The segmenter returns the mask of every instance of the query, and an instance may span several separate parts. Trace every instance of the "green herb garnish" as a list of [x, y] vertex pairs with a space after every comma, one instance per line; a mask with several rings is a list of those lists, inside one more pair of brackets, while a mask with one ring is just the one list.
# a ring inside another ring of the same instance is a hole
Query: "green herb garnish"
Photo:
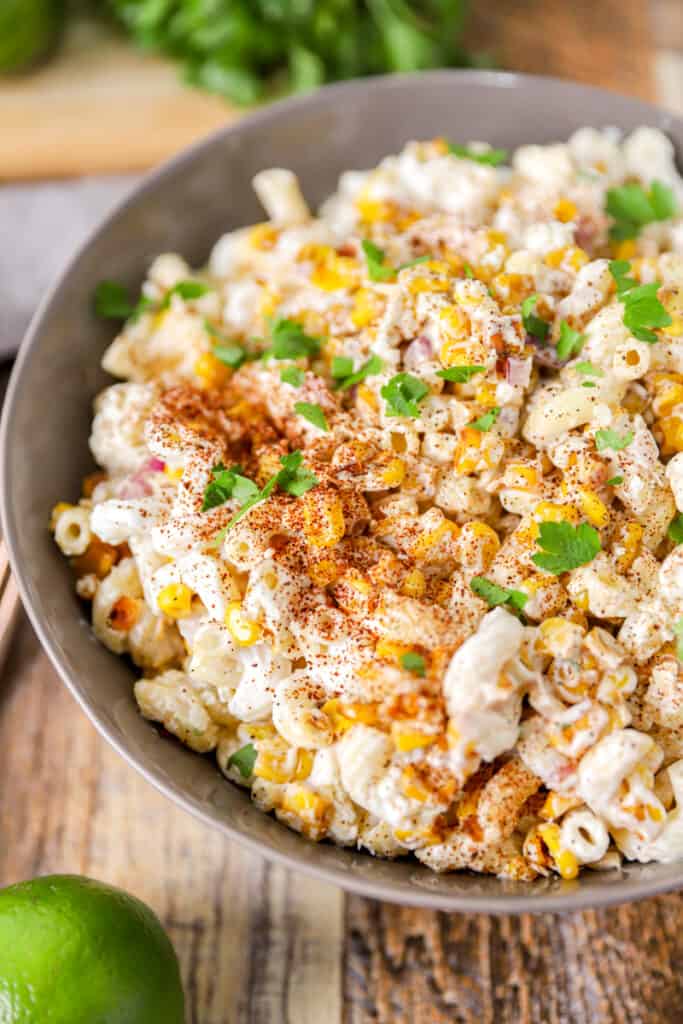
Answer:
[[448, 148], [450, 153], [458, 157], [468, 159], [484, 165], [497, 166], [506, 162], [508, 158], [508, 151], [504, 149], [493, 149], [477, 150], [465, 145], [449, 143]]
[[380, 393], [386, 402], [386, 416], [402, 416], [416, 418], [420, 416], [419, 403], [429, 394], [429, 389], [422, 380], [407, 373], [398, 373], [390, 381], [382, 387]]
[[204, 319], [204, 327], [211, 338], [215, 339], [218, 343], [213, 345], [212, 354], [223, 363], [233, 369], [238, 369], [243, 363], [249, 359], [249, 354], [244, 346], [227, 338], [209, 321]]
[[606, 486], [618, 486], [622, 484], [624, 479], [623, 475], [617, 475], [606, 481]]
[[223, 504], [232, 497], [242, 503], [259, 493], [259, 488], [253, 481], [243, 475], [240, 466], [233, 466], [230, 470], [220, 463], [212, 468], [213, 480], [205, 487], [202, 512]]
[[252, 776], [257, 756], [257, 750], [253, 744], [249, 743], [233, 753], [228, 759], [227, 764], [228, 768], [236, 767], [244, 780], [248, 779]]
[[627, 447], [634, 440], [634, 434], [631, 430], [622, 436], [610, 429], [602, 429], [595, 432], [595, 440], [597, 451], [601, 452], [606, 449], [611, 449], [615, 451], [620, 451]]
[[[298, 450], [280, 458], [280, 462], [283, 468], [269, 479], [260, 491], [252, 481], [246, 481], [253, 486], [247, 490], [244, 484], [242, 493], [246, 495], [246, 499], [241, 507], [224, 528], [218, 532], [213, 542], [214, 546], [219, 546], [227, 532], [234, 525], [256, 504], [268, 499], [277, 485], [282, 491], [298, 498], [317, 485], [319, 481], [312, 471], [303, 466], [303, 454]], [[235, 496], [234, 490], [231, 496]]]
[[428, 261], [432, 258], [429, 254], [421, 256], [401, 264], [395, 268], [385, 262], [386, 258], [385, 251], [371, 241], [366, 239], [360, 243], [365, 256], [369, 279], [373, 281], [380, 282], [394, 279], [399, 271]]
[[618, 297], [624, 305], [623, 323], [637, 339], [654, 345], [659, 339], [652, 329], [666, 327], [672, 323], [672, 319], [658, 298], [657, 293], [661, 286], [659, 282], [639, 285], [636, 280], [628, 276], [632, 265], [627, 261], [616, 260], [609, 263], [609, 269], [616, 283]]
[[299, 323], [290, 319], [283, 318], [275, 321], [271, 324], [270, 331], [272, 346], [264, 355], [272, 356], [277, 359], [296, 359], [304, 357], [310, 358], [319, 354], [321, 343], [320, 339], [306, 334]]
[[158, 308], [159, 312], [166, 310], [170, 305], [172, 297], [176, 295], [180, 297], [183, 301], [188, 301], [199, 298], [208, 293], [211, 289], [204, 283], [197, 281], [189, 280], [185, 280], [177, 283], [167, 291], [161, 303]]
[[406, 670], [420, 677], [424, 677], [426, 673], [426, 664], [423, 656], [414, 652], [406, 652], [400, 656], [400, 665]]
[[295, 388], [300, 388], [304, 382], [305, 376], [304, 371], [295, 366], [290, 366], [282, 369], [280, 373], [280, 377], [281, 381], [290, 385]]
[[683, 662], [683, 618], [679, 618], [673, 626], [673, 631], [677, 641], [676, 646], [676, 652], [678, 660]]
[[535, 294], [526, 298], [523, 302], [521, 308], [523, 325], [527, 333], [535, 337], [544, 344], [550, 331], [550, 324], [538, 316], [535, 311], [539, 295]]
[[567, 522], [543, 522], [539, 524], [539, 536], [536, 542], [542, 551], [532, 556], [533, 562], [541, 568], [556, 575], [562, 574], [592, 561], [601, 549], [600, 537], [597, 531], [590, 524], [583, 523], [576, 527]]
[[611, 239], [616, 241], [635, 238], [644, 226], [653, 222], [666, 220], [676, 216], [677, 206], [673, 190], [659, 181], [654, 180], [648, 192], [640, 184], [630, 183], [607, 191], [606, 211], [613, 218], [614, 223], [609, 232]]
[[601, 378], [605, 376], [604, 371], [589, 361], [581, 361], [574, 365], [573, 369], [582, 375]]
[[379, 374], [383, 367], [383, 363], [379, 356], [373, 354], [361, 365], [357, 371], [353, 372], [353, 360], [347, 357], [334, 357], [331, 366], [331, 375], [335, 381], [334, 388], [341, 390], [348, 390], [368, 377]]
[[584, 336], [579, 332], [573, 329], [567, 322], [563, 320], [560, 326], [560, 336], [556, 347], [556, 351], [558, 358], [564, 361], [580, 353], [585, 341]]
[[131, 303], [126, 287], [117, 282], [109, 280], [103, 280], [96, 287], [93, 298], [93, 305], [96, 314], [103, 318], [125, 320], [138, 316], [153, 306], [153, 302], [143, 295], [136, 304]]
[[477, 419], [466, 426], [468, 426], [479, 431], [486, 432], [490, 430], [496, 421], [501, 411], [501, 407], [494, 407]]
[[466, 383], [477, 374], [486, 372], [486, 367], [474, 365], [462, 365], [450, 367], [436, 372], [436, 375], [450, 382], [459, 383]]
[[679, 544], [683, 543], [683, 513], [678, 513], [670, 523], [667, 530], [667, 535], [675, 544]]
[[470, 587], [475, 594], [487, 602], [490, 607], [506, 605], [518, 612], [522, 612], [528, 600], [527, 594], [517, 590], [502, 587], [482, 576], [472, 577]]
[[319, 429], [323, 431], [329, 431], [329, 426], [322, 408], [317, 404], [305, 402], [295, 402], [294, 409], [297, 414], [303, 417]]

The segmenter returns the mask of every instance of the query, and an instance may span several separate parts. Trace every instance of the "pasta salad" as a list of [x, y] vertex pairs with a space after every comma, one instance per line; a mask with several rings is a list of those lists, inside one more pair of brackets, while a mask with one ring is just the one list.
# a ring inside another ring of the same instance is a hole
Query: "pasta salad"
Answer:
[[96, 397], [90, 447], [101, 470], [86, 478], [79, 502], [57, 504], [51, 515], [55, 540], [74, 568], [78, 596], [91, 603], [94, 633], [113, 652], [130, 657], [140, 672], [133, 691], [141, 713], [199, 754], [213, 754], [227, 779], [248, 789], [257, 806], [313, 840], [327, 839], [387, 858], [411, 854], [437, 872], [466, 869], [519, 879], [618, 867], [622, 860], [669, 861], [683, 857], [683, 188], [668, 138], [644, 126], [625, 138], [615, 130], [580, 129], [565, 144], [521, 146], [512, 156], [485, 143], [413, 142], [369, 171], [348, 171], [316, 217], [287, 169], [263, 170], [252, 183], [269, 219], [222, 236], [201, 271], [170, 252], [155, 259], [136, 303], [117, 282], [103, 281], [94, 296], [97, 312], [125, 322], [103, 357], [103, 368], [119, 380]]

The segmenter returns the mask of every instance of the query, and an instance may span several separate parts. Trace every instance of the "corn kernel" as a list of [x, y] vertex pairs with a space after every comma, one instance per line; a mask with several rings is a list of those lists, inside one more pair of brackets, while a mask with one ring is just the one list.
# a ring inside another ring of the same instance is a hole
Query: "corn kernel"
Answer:
[[177, 481], [183, 478], [184, 471], [183, 467], [171, 468], [167, 463], [164, 468], [164, 473], [170, 480]]
[[252, 228], [248, 235], [249, 244], [255, 249], [262, 250], [271, 250], [277, 242], [279, 231], [271, 224], [267, 222], [256, 225]]
[[663, 443], [661, 449], [662, 455], [668, 455], [683, 451], [683, 420], [679, 415], [666, 417], [658, 421], [657, 425], [661, 431], [663, 438]]
[[205, 352], [195, 362], [193, 368], [193, 372], [203, 387], [212, 388], [221, 387], [227, 380], [230, 374], [229, 368], [224, 364], [211, 352]]
[[572, 646], [572, 642], [577, 633], [577, 626], [560, 617], [550, 617], [539, 624], [540, 649], [546, 653], [558, 658], [567, 657], [567, 648]]
[[560, 831], [559, 826], [552, 824], [539, 825], [538, 831], [553, 859], [559, 873], [563, 879], [570, 880], [577, 877], [579, 868], [576, 856], [569, 850], [562, 848], [560, 844]]
[[169, 617], [175, 619], [186, 617], [192, 614], [192, 606], [193, 590], [181, 583], [173, 583], [163, 588], [157, 596], [157, 605], [162, 612]]
[[609, 511], [600, 498], [593, 491], [582, 490], [579, 495], [582, 511], [589, 523], [596, 527], [601, 528], [607, 525], [609, 521]]
[[281, 807], [283, 811], [290, 813], [309, 821], [318, 821], [322, 819], [331, 805], [330, 801], [314, 791], [303, 785], [290, 785], [286, 790]]
[[134, 626], [139, 617], [140, 608], [140, 604], [138, 600], [125, 596], [121, 596], [113, 605], [107, 617], [107, 625], [112, 629], [116, 631], [127, 632]]
[[336, 494], [324, 492], [308, 491], [303, 499], [304, 534], [308, 544], [317, 547], [333, 547], [343, 538], [346, 528], [341, 500]]
[[351, 319], [355, 327], [360, 329], [371, 323], [379, 314], [381, 307], [372, 291], [360, 288], [354, 295], [354, 305], [351, 315]]
[[51, 512], [49, 526], [50, 530], [54, 531], [58, 520], [64, 512], [74, 507], [72, 504], [65, 502], [58, 502], [53, 508]]
[[339, 565], [332, 559], [327, 559], [323, 558], [308, 565], [308, 573], [309, 577], [316, 587], [325, 587], [337, 581], [339, 574]]
[[641, 524], [635, 521], [628, 521], [621, 526], [613, 543], [613, 548], [618, 554], [616, 565], [620, 573], [626, 572], [632, 565], [639, 551], [644, 530]]
[[677, 406], [683, 404], [683, 383], [676, 380], [668, 379], [661, 379], [657, 382], [655, 395], [652, 402], [652, 407], [654, 412], [657, 417], [665, 417], [671, 414]]
[[230, 601], [227, 606], [225, 616], [225, 623], [235, 642], [240, 646], [250, 646], [256, 643], [262, 638], [263, 630], [259, 623], [249, 619], [243, 614], [241, 602], [237, 601]]
[[559, 199], [554, 208], [554, 217], [563, 223], [567, 223], [576, 219], [578, 215], [578, 211], [576, 206], [572, 201], [565, 197]]
[[552, 523], [566, 522], [577, 524], [579, 520], [579, 515], [577, 509], [572, 505], [565, 505], [543, 501], [538, 504], [534, 511], [534, 516], [538, 522], [554, 522]]
[[398, 751], [404, 753], [431, 745], [438, 738], [433, 734], [428, 734], [416, 730], [406, 729], [399, 721], [392, 723], [392, 739]]
[[562, 816], [568, 811], [581, 805], [581, 799], [577, 797], [562, 794], [555, 791], [550, 791], [544, 803], [539, 812], [539, 816], [545, 820], [551, 821]]
[[636, 242], [632, 239], [626, 239], [618, 243], [614, 248], [614, 254], [616, 259], [623, 260], [630, 260], [636, 255]]
[[411, 799], [421, 802], [425, 802], [431, 798], [431, 792], [417, 775], [413, 765], [408, 765], [404, 770], [402, 774], [402, 787], [404, 795]]
[[411, 553], [413, 558], [423, 558], [446, 537], [455, 540], [459, 533], [459, 529], [457, 525], [449, 520], [445, 519], [436, 528], [425, 532], [416, 540], [412, 547]]
[[85, 552], [81, 555], [71, 559], [70, 565], [78, 576], [94, 574], [100, 579], [105, 578], [119, 559], [119, 553], [117, 548], [102, 541], [95, 537], [91, 541]]
[[412, 646], [382, 638], [376, 642], [375, 652], [378, 657], [387, 660], [398, 662], [403, 655], [412, 651]]
[[406, 472], [406, 466], [404, 461], [399, 458], [392, 458], [382, 470], [380, 474], [381, 480], [389, 488], [399, 486], [403, 482]]
[[357, 389], [357, 397], [376, 412], [379, 408], [379, 403], [376, 394], [366, 385], [360, 384]]
[[404, 578], [401, 588], [401, 593], [405, 595], [418, 599], [422, 597], [426, 590], [426, 580], [424, 574], [418, 569], [414, 569]]

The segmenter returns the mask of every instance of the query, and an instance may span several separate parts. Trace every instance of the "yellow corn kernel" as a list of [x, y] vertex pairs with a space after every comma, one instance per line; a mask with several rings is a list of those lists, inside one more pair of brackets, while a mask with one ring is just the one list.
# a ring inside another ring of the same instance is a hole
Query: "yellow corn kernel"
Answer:
[[370, 703], [344, 703], [338, 698], [332, 698], [322, 706], [322, 710], [331, 720], [334, 731], [337, 733], [346, 731], [356, 724], [374, 725], [377, 721], [377, 705]]
[[235, 642], [240, 646], [250, 646], [258, 642], [264, 633], [259, 623], [249, 619], [243, 614], [241, 601], [230, 601], [227, 606], [225, 616], [225, 623]]
[[365, 189], [355, 200], [355, 205], [361, 219], [366, 223], [372, 223], [378, 221], [385, 221], [390, 220], [394, 212], [390, 204], [383, 201], [370, 198]]
[[613, 545], [614, 549], [618, 552], [617, 565], [619, 572], [625, 572], [630, 568], [639, 552], [644, 530], [642, 525], [635, 521], [628, 521], [620, 528], [618, 538]]
[[293, 777], [294, 781], [302, 781], [308, 777], [312, 771], [314, 758], [314, 752], [302, 748], [297, 751], [297, 759]]
[[357, 569], [351, 568], [344, 572], [340, 578], [341, 582], [359, 594], [366, 596], [372, 593], [373, 587], [372, 581], [365, 576]]
[[544, 803], [539, 812], [539, 816], [544, 820], [551, 821], [562, 816], [568, 811], [581, 805], [581, 799], [577, 797], [564, 795], [555, 791], [550, 791]]
[[657, 383], [656, 388], [656, 392], [652, 402], [652, 407], [654, 412], [657, 417], [665, 417], [671, 414], [677, 406], [683, 404], [683, 383], [676, 380], [668, 379], [660, 379]]
[[425, 532], [417, 539], [413, 545], [411, 553], [414, 559], [423, 557], [446, 536], [450, 536], [451, 539], [456, 539], [459, 533], [459, 529], [456, 524], [451, 522], [450, 520], [444, 519], [435, 529]]
[[317, 263], [311, 275], [311, 283], [316, 287], [326, 291], [332, 291], [352, 288], [357, 282], [357, 264], [353, 258], [339, 256], [332, 249], [326, 256], [322, 262]]
[[662, 329], [663, 333], [671, 337], [681, 337], [683, 334], [683, 317], [679, 314], [671, 314], [672, 323]]
[[555, 657], [565, 657], [567, 648], [576, 634], [576, 625], [560, 617], [551, 617], [540, 623], [539, 627], [540, 650]]
[[393, 741], [398, 751], [404, 753], [431, 745], [437, 739], [436, 735], [424, 733], [416, 730], [406, 729], [400, 722], [393, 722], [391, 732]]
[[175, 481], [180, 480], [183, 476], [184, 471], [183, 467], [172, 468], [167, 463], [164, 467], [164, 474], [170, 479]]
[[571, 599], [573, 604], [579, 611], [588, 612], [589, 608], [589, 594], [587, 590], [583, 590], [573, 595]]
[[661, 455], [668, 455], [683, 451], [683, 420], [679, 415], [666, 417], [658, 421], [658, 426], [661, 431], [663, 438], [663, 443], [661, 449]]
[[537, 522], [554, 522], [552, 523], [566, 522], [577, 524], [580, 517], [577, 509], [572, 505], [566, 505], [542, 501], [536, 507], [534, 511], [534, 516]]
[[412, 646], [386, 639], [381, 639], [376, 642], [375, 652], [377, 656], [382, 659], [398, 662], [403, 655], [412, 651]]
[[421, 802], [425, 802], [430, 799], [431, 794], [429, 790], [417, 775], [413, 765], [408, 765], [404, 770], [402, 774], [402, 788], [404, 795], [411, 799]]
[[405, 480], [406, 468], [405, 462], [401, 459], [396, 457], [390, 460], [380, 473], [381, 480], [389, 488], [399, 486]]
[[119, 553], [115, 547], [106, 543], [95, 537], [91, 541], [86, 550], [83, 554], [71, 559], [70, 564], [78, 576], [94, 574], [100, 579], [105, 578], [119, 559]]
[[186, 617], [192, 614], [192, 606], [193, 590], [181, 583], [173, 583], [163, 588], [157, 596], [157, 605], [162, 612], [169, 617], [175, 619]]
[[469, 564], [473, 561], [475, 556], [486, 565], [493, 561], [500, 547], [500, 540], [495, 530], [487, 524], [481, 521], [473, 520], [462, 527], [459, 537], [459, 547], [462, 560]]
[[53, 508], [51, 512], [49, 526], [50, 530], [54, 531], [58, 520], [64, 512], [74, 507], [72, 504], [65, 502], [58, 502]]
[[570, 850], [564, 849], [560, 846], [561, 835], [559, 826], [553, 823], [538, 826], [538, 831], [551, 856], [561, 877], [567, 881], [577, 877], [579, 869], [577, 858]]
[[374, 293], [368, 289], [361, 288], [354, 294], [354, 305], [351, 314], [351, 319], [354, 326], [360, 329], [371, 323], [379, 314], [381, 307], [376, 298]]
[[308, 544], [317, 547], [333, 547], [343, 538], [346, 527], [342, 503], [339, 497], [333, 493], [308, 491], [303, 499], [304, 534]]
[[504, 482], [505, 486], [518, 490], [534, 490], [538, 485], [538, 472], [536, 467], [521, 463], [511, 463], [506, 466], [504, 477]]
[[555, 218], [563, 223], [567, 223], [576, 219], [578, 215], [578, 211], [576, 205], [566, 197], [561, 197], [555, 205], [553, 212]]
[[401, 587], [401, 593], [407, 596], [419, 599], [423, 596], [426, 590], [426, 580], [424, 574], [418, 569], [413, 569], [405, 578]]
[[609, 510], [595, 492], [587, 490], [581, 490], [579, 495], [582, 511], [589, 523], [596, 527], [601, 528], [607, 525], [609, 521]]
[[230, 374], [229, 368], [224, 364], [211, 352], [205, 352], [196, 361], [193, 367], [193, 371], [202, 386], [210, 388], [220, 387], [225, 384]]
[[155, 331], [161, 328], [168, 316], [169, 310], [165, 309], [152, 315], [152, 330]]
[[462, 309], [457, 306], [452, 305], [442, 309], [439, 315], [444, 329], [451, 337], [458, 339], [463, 339], [468, 336], [470, 329], [470, 322], [469, 317]]
[[271, 747], [266, 747], [259, 749], [256, 761], [254, 765], [254, 776], [278, 784], [290, 782], [297, 769], [297, 762], [294, 749], [275, 744]]
[[300, 785], [289, 785], [286, 790], [281, 807], [283, 811], [296, 815], [310, 821], [318, 821], [322, 819], [330, 806], [330, 801], [306, 786]]
[[427, 292], [447, 292], [450, 288], [450, 281], [446, 278], [428, 277], [420, 275], [413, 278], [409, 281], [408, 289], [412, 295]]
[[269, 250], [273, 248], [278, 239], [279, 231], [271, 224], [267, 222], [258, 224], [251, 229], [248, 235], [249, 244], [254, 248], [260, 250]]
[[519, 305], [530, 292], [531, 278], [523, 274], [506, 272], [502, 272], [494, 276], [491, 283], [496, 292], [510, 304], [515, 305]]
[[497, 401], [495, 385], [488, 383], [483, 383], [477, 390], [475, 394], [475, 398], [478, 403], [485, 408], [491, 408], [495, 406]]
[[636, 242], [632, 239], [626, 239], [615, 245], [614, 250], [615, 258], [621, 260], [630, 260], [636, 255]]
[[577, 271], [589, 261], [589, 257], [583, 249], [572, 246], [568, 246], [549, 252], [545, 257], [545, 263], [553, 269], [557, 269], [564, 264], [568, 264], [573, 270]]
[[376, 412], [379, 408], [379, 403], [376, 395], [367, 385], [359, 384], [357, 390], [357, 397], [364, 402], [372, 409]]
[[274, 289], [267, 287], [263, 287], [261, 299], [259, 306], [259, 313], [261, 317], [265, 319], [274, 315], [281, 298], [280, 292]]
[[325, 587], [337, 581], [340, 572], [338, 564], [332, 559], [327, 559], [323, 558], [308, 565], [308, 573], [309, 577], [316, 587]]

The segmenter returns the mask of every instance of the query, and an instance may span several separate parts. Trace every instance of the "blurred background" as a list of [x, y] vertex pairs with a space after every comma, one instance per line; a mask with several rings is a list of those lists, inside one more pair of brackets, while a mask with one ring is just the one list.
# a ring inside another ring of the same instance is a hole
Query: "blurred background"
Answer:
[[253, 105], [344, 77], [445, 66], [488, 67], [558, 75], [655, 100], [672, 109], [683, 109], [683, 0], [454, 0], [188, 0], [0, 0], [0, 356], [14, 352], [35, 307], [65, 260], [104, 212], [134, 184], [141, 173], [208, 132], [243, 115]]

